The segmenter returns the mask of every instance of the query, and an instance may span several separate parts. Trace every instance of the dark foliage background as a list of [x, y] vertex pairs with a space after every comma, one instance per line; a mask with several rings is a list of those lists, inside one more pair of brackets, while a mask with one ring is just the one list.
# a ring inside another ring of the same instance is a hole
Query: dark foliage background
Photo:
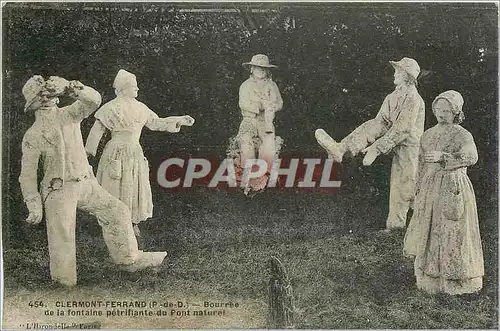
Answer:
[[[30, 4], [10, 3], [3, 7], [3, 172], [4, 240], [7, 245], [22, 245], [25, 228], [20, 225], [26, 213], [17, 181], [20, 169], [21, 138], [35, 118], [22, 112], [23, 99], [20, 88], [32, 74], [56, 75], [79, 80], [101, 92], [105, 103], [114, 97], [112, 82], [118, 70], [123, 68], [136, 74], [141, 89], [139, 99], [162, 116], [188, 113], [197, 119], [196, 126], [177, 134], [143, 132], [142, 142], [153, 171], [165, 157], [178, 153], [196, 155], [203, 152], [223, 156], [229, 138], [237, 132], [239, 120], [238, 87], [248, 74], [240, 65], [257, 53], [266, 53], [279, 68], [273, 73], [285, 103], [283, 111], [277, 117], [277, 131], [285, 140], [284, 155], [325, 156], [314, 140], [313, 130], [322, 126], [336, 138], [341, 138], [361, 123], [375, 115], [383, 99], [392, 89], [392, 69], [388, 62], [406, 56], [417, 59], [422, 69], [418, 87], [427, 105], [426, 128], [435, 124], [430, 105], [434, 97], [442, 91], [455, 88], [464, 95], [466, 119], [463, 125], [474, 135], [481, 159], [469, 172], [477, 194], [482, 234], [487, 249], [495, 257], [497, 238], [497, 140], [498, 80], [497, 9], [494, 4], [450, 3], [304, 4], [139, 4]], [[362, 168], [358, 159], [348, 161], [343, 165], [344, 193], [357, 192], [352, 203], [360, 203], [366, 195], [377, 194], [386, 199], [390, 158], [381, 158], [373, 167]], [[93, 122], [91, 118], [82, 124], [82, 133], [86, 136]]]

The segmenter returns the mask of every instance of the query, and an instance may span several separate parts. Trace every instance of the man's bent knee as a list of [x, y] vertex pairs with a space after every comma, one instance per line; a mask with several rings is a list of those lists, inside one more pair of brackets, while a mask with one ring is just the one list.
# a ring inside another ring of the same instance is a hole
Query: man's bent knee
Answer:
[[112, 211], [112, 214], [115, 220], [119, 222], [126, 222], [130, 223], [131, 221], [131, 212], [127, 205], [121, 201], [117, 201], [117, 202], [115, 206]]

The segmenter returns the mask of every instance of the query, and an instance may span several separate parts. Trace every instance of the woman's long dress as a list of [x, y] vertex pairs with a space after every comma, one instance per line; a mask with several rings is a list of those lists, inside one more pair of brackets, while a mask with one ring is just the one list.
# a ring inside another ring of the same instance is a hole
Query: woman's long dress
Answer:
[[[431, 293], [443, 292], [453, 294], [472, 293], [482, 288], [482, 277], [484, 273], [484, 266], [475, 195], [471, 182], [467, 175], [467, 167], [477, 163], [477, 150], [472, 135], [458, 124], [444, 125], [439, 124], [424, 133], [421, 140], [420, 162], [414, 213], [405, 236], [404, 251], [406, 255], [416, 256], [414, 265], [418, 288]], [[423, 163], [423, 154], [432, 151], [444, 151], [444, 161], [439, 163]]]
[[[95, 114], [96, 119], [107, 129], [111, 131], [112, 138], [106, 145], [100, 159], [96, 176], [99, 183], [110, 193], [125, 203], [130, 209], [132, 216], [132, 222], [136, 224], [152, 217], [153, 206], [150, 182], [149, 165], [139, 141], [142, 129], [145, 126], [153, 130], [176, 132], [180, 131], [177, 123], [168, 118], [160, 118], [144, 104], [134, 99], [118, 97], [102, 106]], [[94, 138], [89, 135], [89, 139]]]

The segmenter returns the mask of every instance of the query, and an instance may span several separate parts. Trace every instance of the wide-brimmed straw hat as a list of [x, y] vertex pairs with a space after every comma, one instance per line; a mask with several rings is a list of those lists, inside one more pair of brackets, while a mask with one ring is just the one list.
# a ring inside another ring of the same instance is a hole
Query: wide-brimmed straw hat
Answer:
[[277, 68], [277, 66], [275, 65], [270, 64], [268, 56], [263, 54], [258, 54], [253, 56], [250, 62], [247, 62], [242, 64], [244, 67], [255, 66], [267, 68]]
[[389, 61], [392, 66], [396, 69], [400, 69], [406, 72], [410, 75], [416, 80], [420, 72], [420, 67], [416, 60], [415, 60], [411, 58], [405, 57], [398, 61]]
[[46, 83], [43, 77], [39, 75], [35, 75], [28, 80], [25, 84], [22, 89], [22, 93], [26, 101], [24, 108], [25, 113], [26, 112], [39, 94], [44, 88]]

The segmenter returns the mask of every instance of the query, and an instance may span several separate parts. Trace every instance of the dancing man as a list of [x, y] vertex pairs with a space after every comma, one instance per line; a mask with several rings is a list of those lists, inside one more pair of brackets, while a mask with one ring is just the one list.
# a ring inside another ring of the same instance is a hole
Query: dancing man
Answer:
[[[26, 102], [24, 111], [34, 111], [36, 119], [34, 123], [25, 134], [22, 143], [22, 167], [19, 179], [23, 197], [30, 213], [26, 221], [31, 224], [40, 224], [45, 209], [50, 260], [50, 272], [53, 280], [67, 286], [73, 286], [77, 284], [75, 229], [76, 223], [76, 210], [80, 209], [97, 216], [110, 254], [113, 261], [127, 271], [135, 271], [149, 267], [156, 267], [160, 265], [167, 254], [166, 252], [140, 252], [132, 228], [130, 211], [125, 204], [115, 198], [97, 183], [87, 159], [80, 129], [80, 122], [97, 109], [101, 102], [101, 96], [97, 91], [76, 81], [69, 81], [60, 77], [50, 77], [46, 82], [42, 76], [34, 76], [27, 81], [22, 90]], [[65, 94], [77, 100], [70, 105], [62, 108], [58, 107], [58, 96]], [[39, 159], [43, 159], [43, 178], [38, 191], [37, 171]]]
[[361, 152], [366, 154], [363, 160], [363, 165], [370, 166], [380, 154], [393, 154], [390, 187], [389, 213], [386, 223], [387, 229], [398, 228], [405, 228], [408, 210], [413, 201], [415, 182], [418, 165], [419, 142], [424, 130], [425, 110], [424, 102], [416, 88], [417, 78], [420, 72], [420, 68], [417, 62], [413, 59], [406, 57], [397, 62], [389, 61], [395, 70], [394, 77], [395, 90], [386, 97], [376, 117], [364, 123], [338, 143], [333, 139], [322, 129], [316, 130], [315, 135], [318, 142], [327, 152], [334, 162], [342, 162], [343, 155], [347, 152], [355, 155]]

